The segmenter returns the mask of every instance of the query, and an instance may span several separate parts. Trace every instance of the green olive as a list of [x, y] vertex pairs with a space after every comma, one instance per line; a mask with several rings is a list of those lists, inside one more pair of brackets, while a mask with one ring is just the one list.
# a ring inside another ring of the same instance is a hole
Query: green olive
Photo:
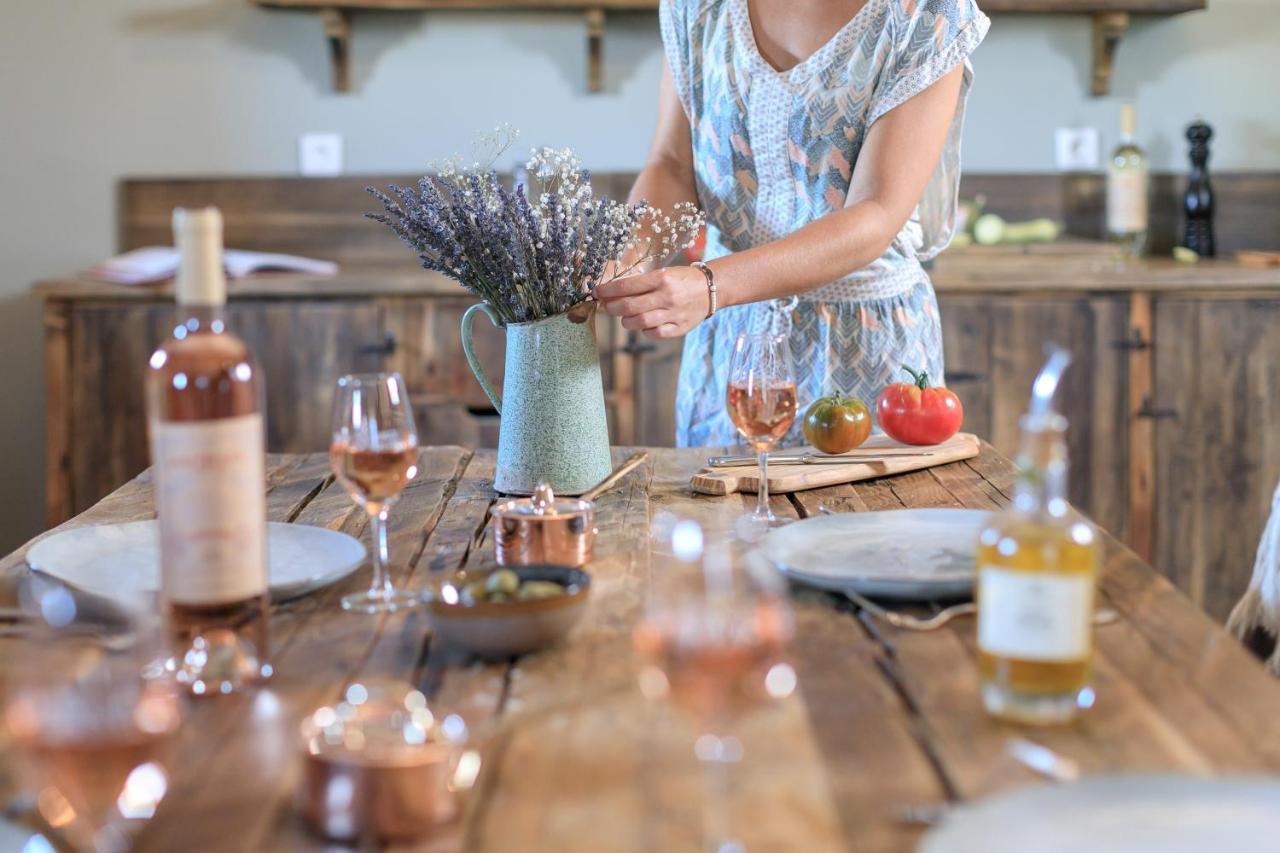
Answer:
[[564, 594], [565, 590], [563, 586], [556, 582], [531, 580], [526, 582], [521, 586], [518, 597], [525, 600], [531, 600], [551, 598]]
[[520, 579], [517, 573], [510, 569], [504, 568], [496, 570], [489, 575], [485, 584], [486, 591], [491, 594], [500, 593], [507, 595], [515, 595], [520, 585]]
[[486, 583], [482, 580], [477, 580], [466, 583], [461, 589], [459, 598], [462, 604], [466, 606], [470, 606], [485, 601], [487, 597]]

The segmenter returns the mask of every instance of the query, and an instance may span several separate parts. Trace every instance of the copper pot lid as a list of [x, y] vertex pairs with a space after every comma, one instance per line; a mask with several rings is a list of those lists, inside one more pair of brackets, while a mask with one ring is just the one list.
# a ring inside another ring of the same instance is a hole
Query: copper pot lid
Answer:
[[343, 700], [335, 705], [318, 708], [302, 724], [303, 749], [319, 759], [338, 763], [371, 766], [409, 766], [447, 760], [464, 748], [468, 738], [467, 728], [461, 717], [453, 714], [442, 716], [432, 712], [423, 694], [411, 685], [388, 679], [371, 679], [349, 685]]
[[499, 517], [518, 517], [523, 520], [557, 519], [562, 520], [568, 516], [582, 515], [594, 509], [594, 502], [586, 500], [558, 498], [546, 482], [539, 482], [530, 498], [511, 499], [493, 506], [492, 515]]

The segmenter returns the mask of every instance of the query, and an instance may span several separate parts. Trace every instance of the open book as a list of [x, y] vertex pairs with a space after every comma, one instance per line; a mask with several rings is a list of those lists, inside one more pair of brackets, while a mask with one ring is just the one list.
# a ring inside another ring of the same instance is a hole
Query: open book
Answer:
[[[179, 266], [179, 253], [177, 248], [154, 246], [137, 249], [109, 259], [86, 271], [85, 275], [91, 278], [121, 284], [140, 284], [163, 280], [175, 276]], [[229, 277], [240, 278], [257, 272], [278, 271], [323, 275], [334, 275], [339, 267], [333, 262], [291, 255], [227, 249], [224, 253], [224, 266]]]

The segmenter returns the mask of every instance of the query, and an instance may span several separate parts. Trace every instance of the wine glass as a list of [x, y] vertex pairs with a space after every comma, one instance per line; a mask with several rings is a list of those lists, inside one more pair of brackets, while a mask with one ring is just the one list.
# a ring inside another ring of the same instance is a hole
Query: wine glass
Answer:
[[745, 849], [732, 836], [729, 817], [729, 766], [743, 758], [742, 743], [727, 732], [737, 718], [764, 703], [790, 695], [796, 687], [795, 671], [782, 657], [794, 629], [783, 583], [774, 569], [757, 561], [733, 559], [725, 536], [713, 544], [705, 544], [702, 526], [690, 520], [655, 519], [655, 558], [660, 565], [653, 576], [646, 611], [633, 633], [633, 644], [641, 660], [639, 686], [648, 699], [668, 700], [691, 717], [699, 733], [693, 749], [704, 770], [704, 848], [721, 853]]
[[797, 386], [788, 336], [770, 331], [761, 333], [744, 333], [738, 337], [732, 357], [727, 392], [727, 409], [740, 435], [757, 451], [759, 463], [759, 480], [756, 509], [749, 518], [752, 522], [767, 527], [779, 522], [769, 505], [767, 470], [768, 452], [791, 428], [797, 412]]
[[335, 395], [333, 437], [330, 449], [330, 462], [336, 478], [369, 516], [372, 541], [372, 582], [367, 592], [345, 595], [341, 601], [344, 609], [375, 613], [422, 605], [420, 594], [394, 589], [387, 566], [388, 556], [386, 524], [390, 507], [417, 472], [418, 438], [404, 381], [397, 372], [344, 376], [338, 380]]
[[167, 791], [169, 754], [181, 720], [181, 704], [176, 683], [164, 664], [167, 653], [156, 602], [123, 604], [87, 618], [77, 615], [77, 601], [66, 588], [46, 582], [34, 585], [35, 606], [20, 656], [15, 654], [5, 698], [3, 719], [22, 780], [30, 790], [41, 819], [76, 850], [115, 851], [127, 849], [140, 822], [150, 818]]

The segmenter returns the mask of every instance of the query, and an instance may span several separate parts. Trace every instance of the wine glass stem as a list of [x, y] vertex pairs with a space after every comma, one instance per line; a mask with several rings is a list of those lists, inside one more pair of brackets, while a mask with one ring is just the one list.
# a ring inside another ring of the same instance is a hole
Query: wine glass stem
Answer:
[[369, 594], [371, 598], [390, 598], [394, 592], [387, 566], [389, 561], [386, 526], [388, 507], [385, 503], [378, 506], [375, 512], [370, 512], [370, 522], [373, 545], [372, 563], [373, 573]]
[[759, 475], [759, 483], [757, 491], [757, 502], [756, 515], [760, 518], [767, 518], [770, 512], [769, 507], [768, 478], [767, 470], [768, 456], [767, 452], [762, 451], [758, 453]]
[[742, 853], [743, 846], [731, 836], [730, 804], [731, 800], [730, 781], [730, 760], [724, 753], [723, 741], [716, 735], [718, 746], [714, 755], [699, 755], [703, 767], [705, 788], [703, 816], [704, 850], [708, 853]]

